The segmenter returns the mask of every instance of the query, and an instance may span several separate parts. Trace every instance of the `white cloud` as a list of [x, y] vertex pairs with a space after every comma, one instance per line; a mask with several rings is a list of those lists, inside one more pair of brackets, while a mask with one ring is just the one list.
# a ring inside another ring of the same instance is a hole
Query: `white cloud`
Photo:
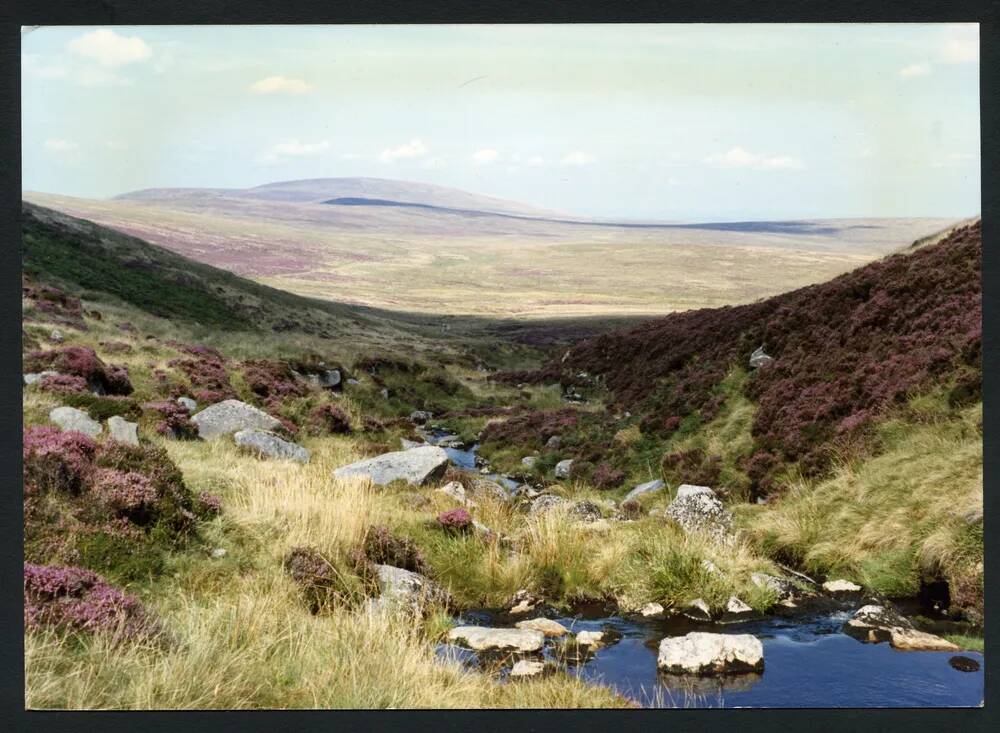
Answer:
[[383, 150], [379, 157], [380, 160], [385, 163], [391, 163], [399, 159], [404, 159], [421, 157], [427, 154], [429, 148], [419, 139], [414, 138], [409, 142], [396, 147]]
[[487, 165], [492, 164], [498, 160], [500, 156], [499, 152], [497, 150], [488, 148], [478, 150], [471, 156], [474, 164], [479, 165]]
[[545, 161], [543, 157], [539, 156], [532, 156], [527, 159], [526, 164], [529, 167], [540, 167], [544, 165]]
[[264, 164], [271, 164], [279, 162], [291, 157], [304, 157], [321, 155], [330, 151], [331, 145], [328, 141], [324, 140], [313, 143], [305, 143], [295, 139], [291, 139], [276, 144], [258, 157], [258, 162]]
[[915, 63], [902, 68], [899, 71], [899, 76], [905, 79], [929, 75], [931, 71], [931, 66], [927, 63]]
[[724, 153], [714, 154], [706, 158], [704, 162], [713, 166], [725, 168], [738, 168], [747, 167], [759, 170], [786, 170], [799, 169], [803, 167], [802, 162], [797, 158], [785, 155], [767, 156], [749, 152], [741, 147], [737, 146]]
[[562, 158], [560, 162], [562, 165], [573, 166], [583, 166], [588, 165], [596, 161], [596, 157], [587, 152], [577, 150], [567, 154]]
[[69, 44], [69, 50], [77, 55], [106, 67], [113, 68], [148, 59], [152, 56], [152, 49], [138, 36], [127, 37], [120, 35], [109, 29], [99, 29], [73, 39]]
[[309, 93], [312, 89], [311, 85], [299, 79], [285, 77], [280, 75], [273, 75], [256, 81], [250, 88], [250, 91], [257, 94], [291, 94], [295, 95]]
[[54, 139], [50, 138], [45, 141], [44, 144], [45, 149], [54, 153], [68, 153], [78, 150], [79, 146], [76, 142], [64, 139]]
[[940, 48], [940, 54], [941, 60], [947, 63], [973, 63], [979, 61], [979, 30], [976, 24], [959, 24], [950, 27], [949, 31]]

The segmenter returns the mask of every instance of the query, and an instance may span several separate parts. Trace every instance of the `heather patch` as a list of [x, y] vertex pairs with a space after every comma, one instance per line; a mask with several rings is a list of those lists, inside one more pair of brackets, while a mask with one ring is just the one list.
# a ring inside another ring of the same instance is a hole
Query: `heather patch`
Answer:
[[81, 377], [70, 375], [59, 374], [43, 377], [38, 383], [39, 389], [61, 395], [88, 393], [88, 385], [86, 380]]
[[53, 286], [40, 284], [22, 275], [22, 297], [30, 301], [35, 313], [26, 313], [26, 319], [38, 320], [38, 315], [43, 316], [45, 321], [52, 322], [86, 331], [86, 327], [83, 317], [83, 308], [80, 300]]
[[187, 408], [178, 402], [171, 400], [165, 400], [143, 404], [143, 410], [153, 415], [153, 419], [156, 420], [154, 428], [158, 434], [180, 439], [194, 439], [198, 437], [197, 427], [190, 419], [190, 414]]
[[39, 491], [56, 491], [74, 495], [81, 493], [84, 489], [98, 445], [86, 435], [73, 431], [62, 431], [53, 426], [28, 427], [23, 434], [23, 461], [24, 489], [26, 495]]
[[35, 632], [48, 629], [89, 634], [104, 633], [126, 641], [155, 635], [159, 630], [157, 622], [145, 610], [138, 599], [110, 585], [99, 575], [84, 568], [49, 566], [24, 563], [24, 621], [26, 631]]
[[206, 354], [199, 358], [180, 358], [169, 360], [168, 366], [178, 369], [188, 378], [196, 399], [201, 403], [212, 403], [236, 397], [236, 393], [232, 385], [224, 360], [211, 354]]
[[133, 391], [126, 368], [119, 366], [105, 364], [92, 349], [80, 346], [69, 346], [46, 351], [33, 351], [24, 356], [24, 372], [37, 372], [52, 370], [64, 375], [76, 376], [83, 379], [91, 390], [102, 394], [119, 395], [128, 395]]
[[278, 360], [260, 359], [242, 362], [242, 371], [244, 380], [251, 391], [260, 398], [265, 399], [270, 398], [280, 400], [290, 397], [302, 397], [309, 393], [309, 385], [294, 373], [288, 363]]
[[396, 535], [386, 526], [381, 525], [370, 528], [360, 549], [352, 552], [352, 559], [362, 572], [368, 564], [384, 564], [419, 573], [426, 573], [428, 568], [426, 561], [415, 543], [409, 538]]
[[318, 433], [342, 434], [351, 433], [351, 424], [348, 416], [340, 407], [332, 404], [324, 404], [316, 407], [309, 413], [309, 425], [312, 430]]
[[441, 513], [437, 516], [437, 522], [444, 530], [452, 532], [461, 533], [469, 530], [472, 526], [472, 518], [468, 511], [464, 508], [459, 507], [454, 509], [448, 510]]

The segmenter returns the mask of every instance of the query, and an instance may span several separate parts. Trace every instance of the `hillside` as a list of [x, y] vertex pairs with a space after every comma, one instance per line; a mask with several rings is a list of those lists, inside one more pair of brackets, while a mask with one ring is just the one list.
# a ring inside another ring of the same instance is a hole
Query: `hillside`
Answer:
[[374, 179], [322, 179], [271, 184], [247, 190], [201, 189], [152, 189], [102, 201], [26, 192], [29, 201], [136, 236], [190, 258], [297, 294], [338, 302], [406, 312], [524, 319], [644, 317], [675, 311], [747, 302], [833, 277], [939, 231], [954, 222], [938, 219], [889, 219], [715, 223], [609, 222], [578, 219], [533, 207], [422, 184]]

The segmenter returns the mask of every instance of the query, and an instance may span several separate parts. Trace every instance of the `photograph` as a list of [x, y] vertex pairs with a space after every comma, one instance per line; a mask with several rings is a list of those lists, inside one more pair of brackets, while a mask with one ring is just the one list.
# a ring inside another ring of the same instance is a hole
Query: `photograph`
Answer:
[[10, 196], [20, 238], [22, 487], [23, 596], [23, 711], [29, 717], [48, 711], [581, 709], [684, 709], [984, 708], [985, 700], [983, 333], [980, 29], [978, 22], [248, 24], [21, 25], [19, 50], [20, 203]]

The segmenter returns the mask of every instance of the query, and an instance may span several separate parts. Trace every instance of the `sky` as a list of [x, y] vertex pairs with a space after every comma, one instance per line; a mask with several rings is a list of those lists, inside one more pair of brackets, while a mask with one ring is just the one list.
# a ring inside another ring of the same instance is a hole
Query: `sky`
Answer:
[[623, 219], [708, 220], [975, 215], [980, 211], [979, 26], [928, 24], [756, 25], [393, 26], [232, 26], [46, 27], [21, 30], [23, 189], [98, 199], [149, 187], [245, 187], [300, 178], [368, 176], [435, 183], [586, 216]]

